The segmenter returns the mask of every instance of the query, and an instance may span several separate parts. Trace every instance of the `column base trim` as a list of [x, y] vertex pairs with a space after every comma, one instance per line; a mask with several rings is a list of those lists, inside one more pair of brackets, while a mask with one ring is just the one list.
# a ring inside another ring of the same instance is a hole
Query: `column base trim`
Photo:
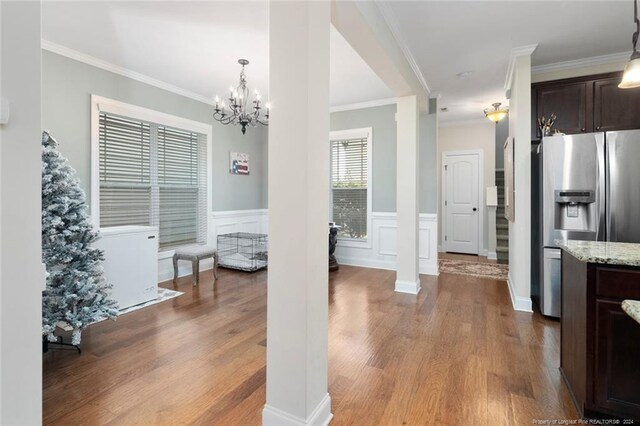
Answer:
[[401, 293], [405, 293], [417, 295], [421, 288], [420, 280], [418, 279], [415, 281], [396, 280], [395, 285], [395, 291]]
[[306, 420], [266, 404], [263, 409], [262, 416], [262, 426], [328, 426], [334, 416], [331, 412], [331, 399], [328, 393], [327, 393]]
[[511, 278], [510, 273], [508, 276], [507, 283], [509, 291], [513, 309], [516, 311], [531, 313], [533, 312], [531, 298], [517, 296], [513, 288], [513, 282]]

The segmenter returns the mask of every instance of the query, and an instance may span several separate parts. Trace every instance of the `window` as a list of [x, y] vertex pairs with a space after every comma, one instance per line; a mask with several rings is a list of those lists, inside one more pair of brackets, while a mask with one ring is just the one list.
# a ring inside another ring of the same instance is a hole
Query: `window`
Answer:
[[359, 243], [367, 242], [370, 225], [371, 207], [371, 193], [369, 180], [371, 171], [370, 140], [371, 131], [367, 128], [342, 132], [332, 132], [331, 137], [331, 218], [340, 228], [337, 237]]
[[113, 109], [117, 112], [106, 111], [103, 104], [96, 105], [98, 149], [96, 161], [99, 185], [94, 184], [92, 193], [97, 189], [98, 195], [92, 194], [92, 209], [99, 212], [98, 226], [104, 227], [126, 225], [153, 225], [159, 227], [159, 246], [162, 251], [186, 244], [205, 243], [207, 238], [207, 208], [209, 197], [208, 181], [207, 134], [180, 127], [189, 127], [190, 122], [174, 118], [170, 120], [163, 114], [141, 118], [134, 106], [130, 111]]

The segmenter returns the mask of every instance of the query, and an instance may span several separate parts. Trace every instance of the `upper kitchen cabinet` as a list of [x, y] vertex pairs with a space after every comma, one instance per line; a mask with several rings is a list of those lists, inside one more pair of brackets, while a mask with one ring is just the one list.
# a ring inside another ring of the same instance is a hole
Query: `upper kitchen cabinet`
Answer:
[[617, 87], [620, 82], [620, 77], [599, 80], [594, 82], [594, 131], [607, 131], [633, 129], [640, 128], [640, 89], [621, 89]]
[[534, 120], [535, 139], [540, 139], [541, 135], [536, 122], [538, 117], [543, 117], [548, 118], [554, 113], [557, 117], [553, 127], [567, 134], [575, 134], [590, 131], [592, 126], [591, 119], [592, 91], [590, 91], [588, 82], [584, 82], [546, 84], [538, 86], [534, 90], [536, 102], [536, 113]]
[[532, 84], [532, 140], [540, 140], [541, 136], [537, 124], [537, 118], [543, 116], [547, 118], [552, 114], [556, 114], [557, 119], [553, 127], [566, 134], [575, 134], [602, 131], [633, 129], [640, 128], [640, 89], [621, 89], [617, 87], [621, 78], [621, 73], [610, 73], [598, 75], [543, 82]]

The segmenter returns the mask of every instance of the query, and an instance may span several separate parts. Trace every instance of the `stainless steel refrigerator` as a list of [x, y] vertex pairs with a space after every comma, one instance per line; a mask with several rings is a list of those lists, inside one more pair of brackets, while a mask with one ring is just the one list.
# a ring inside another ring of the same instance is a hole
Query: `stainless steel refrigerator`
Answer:
[[538, 241], [537, 250], [533, 250], [532, 267], [540, 268], [532, 273], [532, 297], [544, 315], [560, 317], [560, 250], [555, 243], [556, 239], [633, 242], [640, 242], [640, 130], [545, 137], [537, 151], [537, 157], [532, 162], [534, 169], [531, 179], [539, 179], [539, 185], [532, 185], [532, 212], [534, 224], [532, 230], [541, 234], [532, 236], [532, 241]]

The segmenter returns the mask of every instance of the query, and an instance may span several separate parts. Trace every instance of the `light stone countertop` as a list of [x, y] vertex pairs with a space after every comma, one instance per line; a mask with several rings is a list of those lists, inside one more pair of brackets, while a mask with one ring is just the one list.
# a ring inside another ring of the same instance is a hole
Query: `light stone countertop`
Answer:
[[634, 243], [605, 242], [595, 241], [560, 240], [556, 239], [555, 244], [583, 262], [615, 265], [632, 266], [640, 266], [640, 244]]
[[632, 318], [640, 324], [640, 301], [634, 300], [624, 300], [622, 303], [622, 309]]

